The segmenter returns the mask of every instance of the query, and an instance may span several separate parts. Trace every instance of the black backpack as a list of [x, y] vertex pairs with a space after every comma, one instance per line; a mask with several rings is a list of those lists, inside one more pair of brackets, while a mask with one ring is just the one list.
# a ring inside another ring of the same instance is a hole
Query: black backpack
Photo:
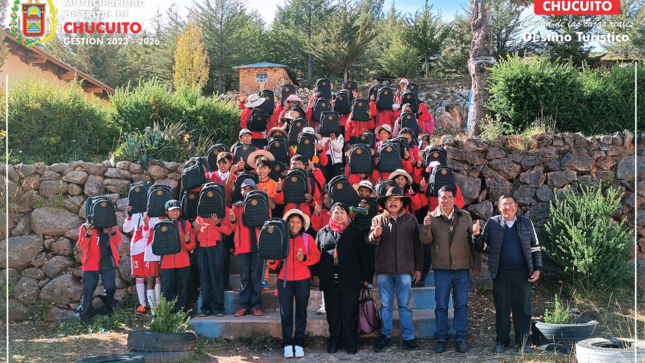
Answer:
[[378, 153], [380, 158], [377, 168], [380, 172], [392, 172], [398, 169], [402, 169], [402, 158], [400, 152], [400, 148], [399, 144], [390, 140], [387, 140], [380, 145], [378, 149]]
[[315, 146], [318, 139], [314, 134], [306, 133], [298, 137], [297, 149], [297, 153], [303, 156], [306, 161], [310, 161], [315, 155], [316, 150]]
[[370, 147], [364, 144], [355, 144], [350, 148], [348, 160], [350, 174], [357, 174], [364, 173], [369, 174], [373, 172], [373, 165], [371, 151]]
[[266, 111], [269, 116], [273, 114], [275, 109], [275, 96], [273, 91], [269, 90], [263, 90], [258, 93], [260, 97], [265, 99], [265, 100], [258, 108], [262, 109], [262, 110]]
[[213, 182], [204, 184], [199, 195], [199, 201], [197, 211], [197, 215], [203, 218], [210, 218], [214, 212], [220, 220], [226, 217], [226, 193], [225, 186], [221, 184]]
[[396, 143], [399, 145], [399, 149], [401, 156], [401, 158], [404, 158], [406, 149], [409, 153], [410, 145], [408, 139], [400, 136], [395, 138], [388, 140]]
[[269, 117], [270, 117], [269, 113], [265, 110], [261, 108], [254, 108], [247, 118], [246, 124], [246, 128], [251, 131], [258, 132], [263, 132], [267, 130], [267, 126]]
[[284, 199], [285, 203], [295, 203], [297, 204], [306, 202], [305, 194], [309, 193], [312, 195], [310, 182], [308, 173], [304, 170], [295, 168], [287, 171], [283, 184]]
[[279, 179], [284, 179], [286, 175], [286, 173], [288, 169], [288, 164], [278, 161], [271, 161], [271, 170], [269, 173], [269, 178], [278, 183]]
[[421, 129], [418, 123], [418, 120], [416, 114], [409, 112], [405, 112], [400, 114], [399, 119], [400, 125], [400, 129], [406, 128], [410, 128], [414, 134], [413, 139], [420, 133], [421, 133]]
[[207, 160], [209, 168], [212, 171], [218, 170], [217, 159], [219, 153], [222, 152], [226, 152], [227, 150], [227, 146], [221, 143], [217, 144], [213, 145], [208, 149], [207, 154]]
[[370, 111], [369, 101], [361, 98], [356, 98], [352, 106], [351, 119], [355, 121], [370, 121], [371, 117], [368, 112]]
[[338, 175], [330, 180], [329, 184], [329, 188], [330, 206], [337, 202], [342, 202], [348, 207], [357, 207], [360, 202], [360, 198], [357, 192], [347, 178], [343, 175]]
[[445, 186], [449, 186], [453, 188], [454, 193], [456, 193], [456, 183], [454, 174], [452, 168], [445, 166], [438, 166], [433, 168], [429, 178], [428, 185], [426, 188], [426, 196], [438, 196], [438, 191], [441, 187]]
[[431, 163], [436, 161], [440, 163], [441, 166], [447, 166], [447, 154], [445, 149], [441, 147], [432, 147], [429, 149], [424, 150], [423, 158], [424, 164], [424, 168], [427, 168]]
[[266, 221], [262, 226], [258, 240], [258, 250], [259, 258], [265, 260], [282, 260], [287, 258], [289, 254], [289, 226], [288, 222], [278, 218], [273, 218]]
[[323, 112], [321, 115], [321, 123], [319, 131], [319, 134], [324, 137], [329, 137], [331, 133], [339, 134], [340, 126], [339, 113], [334, 111], [330, 111], [328, 112]]
[[298, 136], [302, 131], [305, 127], [308, 127], [309, 123], [307, 119], [303, 118], [299, 118], [295, 119], [290, 123], [288, 135], [289, 137], [289, 143], [290, 145], [294, 145], [298, 143]]
[[233, 151], [233, 165], [240, 161], [240, 157], [244, 161], [245, 165], [245, 170], [252, 170], [248, 163], [248, 158], [250, 154], [257, 150], [255, 146], [248, 144], [238, 144]]
[[182, 169], [181, 180], [182, 184], [182, 188], [188, 190], [198, 187], [207, 182], [206, 174], [209, 170], [204, 159], [200, 157], [192, 157], [189, 161], [185, 163]]
[[317, 98], [312, 109], [312, 120], [320, 123], [321, 113], [327, 111], [332, 111], [332, 106], [330, 100], [330, 98]]
[[352, 99], [348, 91], [344, 90], [335, 94], [334, 101], [334, 111], [341, 115], [346, 115], [350, 113], [351, 109]]
[[404, 88], [404, 92], [413, 92], [418, 95], [419, 86], [416, 83], [412, 82], [408, 82]]
[[373, 149], [375, 148], [376, 138], [373, 132], [371, 131], [366, 131], [357, 137], [355, 143], [357, 144], [361, 143], [366, 145], [370, 148]]
[[286, 139], [281, 137], [270, 138], [267, 149], [274, 156], [275, 160], [284, 163], [290, 163], [290, 158], [289, 145]]
[[296, 105], [286, 111], [295, 111], [299, 113], [299, 118], [306, 118], [306, 111], [299, 106], [297, 105]]
[[331, 99], [332, 94], [331, 87], [331, 82], [329, 79], [325, 78], [321, 78], [316, 81], [316, 86], [315, 90], [317, 94], [318, 92], [322, 93], [324, 98], [329, 99]]
[[85, 204], [86, 220], [87, 222], [97, 228], [105, 228], [114, 227], [118, 225], [115, 209], [110, 197], [106, 196], [89, 197]]
[[378, 99], [377, 98], [379, 89], [382, 87], [380, 84], [373, 84], [375, 85], [371, 85], [368, 92], [369, 94], [369, 99], [372, 99], [372, 96], [374, 96], [374, 100]]
[[181, 210], [181, 219], [187, 220], [191, 221], [196, 219], [197, 215], [197, 208], [198, 210], [200, 192], [195, 192], [188, 190], [182, 189], [180, 194]]
[[286, 100], [290, 95], [295, 94], [296, 94], [296, 87], [293, 85], [289, 84], [285, 84], [280, 87], [281, 101], [283, 105]]
[[353, 222], [361, 229], [366, 232], [370, 230], [373, 217], [377, 215], [379, 211], [379, 207], [377, 202], [377, 198], [369, 197], [367, 198], [360, 198], [366, 200], [366, 203], [364, 206], [368, 213], [367, 215], [358, 214], [354, 217]]
[[267, 194], [261, 191], [255, 190], [246, 194], [243, 202], [244, 208], [242, 215], [242, 223], [247, 228], [259, 228], [263, 226], [265, 221], [269, 220], [270, 216], [268, 198]]
[[402, 93], [401, 100], [401, 107], [405, 104], [410, 104], [411, 110], [415, 115], [418, 111], [418, 102], [416, 93], [409, 91]]
[[128, 195], [128, 203], [132, 208], [131, 213], [133, 214], [146, 212], [147, 208], [148, 190], [151, 184], [151, 183], [146, 181], [142, 181], [131, 184]]
[[358, 90], [358, 86], [356, 81], [354, 80], [347, 80], [342, 83], [342, 89], [347, 90], [348, 90], [350, 94], [353, 94], [353, 91], [357, 91]]
[[396, 188], [399, 194], [403, 194], [401, 190], [398, 186], [395, 181], [389, 179], [385, 179], [378, 182], [375, 186], [375, 191], [378, 197], [382, 197], [386, 195], [387, 191], [392, 188]]
[[244, 181], [248, 179], [253, 180], [257, 187], [259, 182], [259, 178], [258, 174], [250, 172], [241, 172], [238, 173], [234, 188], [232, 194], [232, 203], [235, 203], [244, 199], [241, 193], [241, 186]]
[[392, 110], [392, 106], [394, 103], [394, 94], [395, 96], [394, 90], [388, 87], [383, 87], [378, 90], [376, 100], [376, 105], [377, 109], [382, 110]]
[[155, 184], [150, 187], [148, 192], [147, 213], [148, 217], [160, 217], [166, 215], [165, 209], [165, 205], [167, 201], [173, 199], [172, 194], [172, 189], [167, 185], [159, 184]]
[[[181, 251], [181, 236], [177, 221], [169, 219], [158, 220], [155, 224], [153, 231], [152, 250], [153, 254], [160, 256], [166, 255], [170, 255], [178, 253]], [[182, 220], [181, 222], [183, 230], [186, 231], [186, 221]]]

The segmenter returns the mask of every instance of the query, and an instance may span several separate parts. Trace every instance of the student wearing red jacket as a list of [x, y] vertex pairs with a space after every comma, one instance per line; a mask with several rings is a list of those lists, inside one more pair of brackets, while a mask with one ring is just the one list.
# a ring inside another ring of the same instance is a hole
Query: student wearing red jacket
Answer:
[[[284, 194], [282, 188], [282, 181], [280, 180], [277, 184], [275, 194], [275, 201], [279, 204], [286, 204], [285, 209], [285, 213], [292, 209], [298, 209], [304, 212], [309, 217], [311, 214], [310, 206], [313, 204], [314, 200], [321, 200], [322, 189], [326, 182], [324, 177], [320, 169], [316, 168], [313, 162], [309, 160], [308, 168], [313, 174], [317, 182], [316, 189], [313, 194], [308, 193], [305, 195], [307, 202], [300, 205], [293, 203], [286, 203], [284, 199]], [[291, 169], [297, 168], [300, 169], [305, 170], [305, 163], [306, 161], [302, 155], [296, 154], [291, 160]]]
[[[320, 259], [320, 252], [313, 237], [304, 232], [309, 228], [310, 220], [309, 216], [296, 208], [285, 213], [283, 219], [289, 223], [289, 254], [287, 258], [281, 261], [271, 260], [267, 261], [272, 270], [281, 266], [277, 284], [282, 326], [282, 335], [285, 359], [294, 357], [294, 344], [295, 346], [295, 357], [304, 357], [303, 347], [305, 342], [305, 334], [307, 323], [307, 308], [310, 291], [310, 280], [311, 276], [309, 266], [315, 265]], [[295, 333], [292, 340], [294, 320], [294, 297], [295, 299]]]
[[181, 214], [181, 205], [179, 201], [175, 200], [170, 200], [165, 204], [166, 213], [166, 217], [158, 217], [161, 220], [170, 218], [177, 221], [180, 237], [180, 243], [181, 249], [178, 253], [170, 255], [163, 255], [161, 258], [161, 270], [162, 292], [163, 296], [166, 301], [171, 301], [177, 298], [173, 311], [180, 311], [185, 309], [187, 300], [187, 290], [190, 274], [190, 259], [189, 252], [194, 250], [196, 246], [195, 237], [195, 233], [190, 233], [191, 225], [186, 221], [179, 219]]
[[354, 144], [359, 136], [366, 131], [374, 130], [376, 126], [373, 117], [368, 121], [356, 121], [352, 119], [350, 114], [345, 124], [345, 137], [349, 144]]
[[[248, 99], [248, 103], [244, 103], [243, 97], [241, 95], [238, 99], [242, 111], [240, 117], [240, 123], [241, 129], [247, 129], [247, 121], [254, 108], [256, 108], [263, 104], [265, 100], [256, 94], [251, 94]], [[251, 144], [260, 149], [267, 145], [266, 135], [266, 131], [252, 131], [252, 137]], [[267, 121], [267, 130], [277, 126], [278, 113], [274, 112]]]
[[319, 230], [328, 224], [331, 216], [329, 211], [330, 205], [329, 193], [326, 187], [322, 195], [322, 203], [316, 201], [313, 215], [311, 217], [311, 223], [313, 230], [317, 232]]
[[116, 276], [116, 268], [119, 263], [119, 257], [116, 248], [122, 241], [122, 236], [116, 227], [106, 228], [94, 228], [94, 226], [87, 223], [82, 225], [79, 231], [78, 246], [83, 252], [82, 258], [83, 278], [83, 289], [82, 314], [81, 318], [85, 323], [89, 324], [91, 315], [92, 305], [91, 305], [100, 276], [102, 280], [106, 298], [105, 302], [105, 306], [110, 307], [113, 305], [113, 301], [116, 288], [115, 280]]
[[397, 114], [396, 110], [392, 109], [388, 110], [383, 110], [377, 109], [374, 95], [372, 95], [370, 99], [370, 107], [371, 113], [375, 119], [376, 127], [386, 125], [393, 127], [395, 122], [397, 118]]
[[402, 169], [398, 169], [389, 175], [389, 179], [395, 181], [399, 188], [403, 192], [405, 196], [410, 197], [410, 204], [406, 207], [406, 211], [411, 213], [414, 215], [416, 211], [425, 206], [422, 204], [423, 200], [421, 197], [420, 193], [415, 193], [412, 187], [413, 180], [411, 175]]

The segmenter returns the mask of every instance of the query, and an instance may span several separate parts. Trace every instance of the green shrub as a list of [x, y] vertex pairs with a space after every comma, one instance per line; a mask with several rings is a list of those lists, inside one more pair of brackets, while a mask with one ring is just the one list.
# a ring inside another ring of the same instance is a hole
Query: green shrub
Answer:
[[174, 312], [174, 307], [177, 301], [177, 297], [172, 301], [168, 301], [162, 296], [157, 306], [151, 306], [154, 313], [149, 329], [151, 332], [162, 333], [181, 333], [187, 331], [188, 327], [188, 322], [190, 319], [190, 314], [191, 310]]
[[87, 94], [82, 89], [79, 82], [73, 82], [67, 87], [60, 87], [55, 82], [32, 77], [9, 82], [9, 145], [11, 160], [27, 163], [39, 161], [49, 163], [82, 159], [87, 160], [98, 155], [106, 157], [118, 138], [118, 130], [109, 120], [106, 108], [98, 99], [88, 100]]
[[31, 305], [27, 306], [25, 312], [29, 320], [36, 321], [44, 321], [51, 307], [47, 301], [43, 300], [38, 300]]
[[198, 139], [203, 134], [208, 135], [215, 131], [215, 140], [230, 146], [236, 141], [240, 128], [240, 109], [235, 103], [223, 102], [218, 100], [215, 96], [205, 97], [197, 90], [183, 87], [174, 92], [171, 87], [155, 81], [142, 83], [137, 87], [128, 87], [117, 90], [115, 95], [111, 97], [111, 109], [110, 116], [112, 120], [124, 133], [141, 132], [148, 127], [153, 127], [154, 122], [163, 122], [169, 125], [180, 123], [185, 124], [185, 130], [195, 130], [190, 137]]
[[570, 319], [570, 313], [568, 309], [561, 304], [560, 304], [557, 293], [555, 296], [555, 301], [554, 308], [552, 312], [548, 309], [545, 310], [544, 317], [544, 322], [548, 324], [565, 324], [569, 323]]
[[616, 188], [607, 188], [604, 195], [601, 187], [595, 190], [585, 189], [579, 195], [570, 190], [565, 190], [565, 199], [557, 198], [550, 203], [550, 220], [546, 225], [549, 241], [544, 247], [544, 251], [556, 264], [562, 280], [570, 286], [591, 289], [618, 289], [629, 284], [631, 280], [630, 268], [627, 261], [633, 248], [633, 242], [624, 220], [618, 223], [612, 220], [611, 216], [621, 207], [619, 192]]

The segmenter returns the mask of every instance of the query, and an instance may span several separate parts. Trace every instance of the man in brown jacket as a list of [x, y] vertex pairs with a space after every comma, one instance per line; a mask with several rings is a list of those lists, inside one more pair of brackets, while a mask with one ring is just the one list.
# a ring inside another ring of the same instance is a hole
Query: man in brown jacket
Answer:
[[437, 341], [435, 352], [440, 353], [445, 351], [448, 334], [448, 307], [451, 287], [453, 291], [455, 340], [456, 352], [466, 353], [467, 320], [469, 279], [469, 271], [472, 267], [472, 278], [478, 277], [481, 267], [481, 254], [475, 250], [473, 242], [473, 223], [470, 214], [455, 205], [454, 190], [447, 185], [438, 190], [439, 206], [425, 217], [421, 233], [429, 232], [429, 238], [422, 241], [431, 244], [432, 263], [434, 272], [436, 305], [435, 312], [437, 330], [435, 334]]
[[419, 348], [415, 341], [413, 317], [409, 304], [413, 274], [416, 283], [420, 280], [423, 263], [423, 252], [422, 243], [429, 243], [429, 230], [421, 235], [416, 218], [411, 214], [405, 212], [405, 207], [411, 202], [409, 197], [401, 195], [397, 188], [390, 188], [385, 196], [378, 198], [377, 202], [383, 209], [383, 214], [373, 217], [368, 243], [376, 245], [376, 253], [375, 272], [377, 276], [382, 307], [381, 312], [382, 325], [381, 334], [374, 348], [375, 353], [383, 350], [390, 344], [392, 331], [393, 305], [395, 287], [401, 326], [401, 333], [403, 340], [403, 347], [408, 350], [418, 350]]

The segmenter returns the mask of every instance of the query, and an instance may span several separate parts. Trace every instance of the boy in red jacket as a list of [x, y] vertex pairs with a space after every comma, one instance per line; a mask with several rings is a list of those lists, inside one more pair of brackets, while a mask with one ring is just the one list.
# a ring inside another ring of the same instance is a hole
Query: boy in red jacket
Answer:
[[88, 223], [84, 223], [79, 230], [78, 247], [84, 251], [82, 257], [83, 277], [82, 282], [83, 284], [82, 321], [88, 324], [90, 323], [92, 304], [94, 293], [98, 285], [99, 275], [102, 280], [106, 298], [104, 306], [110, 309], [113, 305], [113, 301], [116, 288], [115, 280], [116, 276], [116, 268], [119, 263], [119, 257], [116, 248], [122, 241], [122, 236], [116, 227], [104, 228], [96, 228]]
[[165, 255], [161, 257], [161, 272], [162, 292], [163, 296], [166, 301], [171, 301], [177, 298], [174, 308], [174, 311], [184, 310], [187, 299], [187, 287], [190, 274], [190, 260], [189, 251], [193, 251], [196, 246], [195, 237], [195, 233], [190, 233], [190, 224], [183, 220], [179, 220], [181, 213], [181, 205], [179, 201], [175, 200], [169, 200], [165, 206], [167, 217], [159, 217], [160, 220], [169, 218], [173, 220], [177, 220], [179, 229], [181, 250], [177, 253], [172, 255]]

